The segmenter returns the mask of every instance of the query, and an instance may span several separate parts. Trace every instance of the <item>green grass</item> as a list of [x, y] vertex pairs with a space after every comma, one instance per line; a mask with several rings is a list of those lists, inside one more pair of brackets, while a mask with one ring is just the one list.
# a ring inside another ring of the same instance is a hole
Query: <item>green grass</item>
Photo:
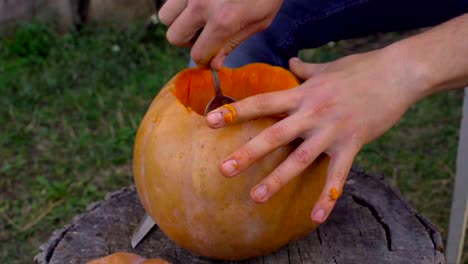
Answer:
[[[187, 65], [188, 58], [187, 51], [169, 46], [164, 39], [164, 30], [161, 26], [148, 33], [138, 27], [122, 32], [85, 28], [82, 32], [59, 36], [41, 25], [25, 25], [8, 38], [2, 39], [0, 46], [0, 131], [0, 263], [31, 263], [39, 245], [47, 240], [53, 230], [60, 228], [75, 215], [84, 211], [87, 205], [103, 198], [106, 193], [132, 183], [131, 161], [134, 135], [141, 119], [153, 97], [172, 75]], [[439, 226], [445, 237], [447, 230], [462, 95], [459, 91], [432, 96], [417, 104], [406, 114], [398, 125], [382, 137], [364, 148], [356, 162], [367, 170], [383, 172], [396, 184], [415, 207]], [[338, 45], [334, 48], [326, 47], [316, 50], [309, 60], [320, 61], [330, 60], [349, 53], [348, 47]]]
[[102, 30], [85, 30], [78, 35], [58, 36], [43, 26], [24, 26], [10, 38], [3, 40], [0, 49], [0, 123], [2, 127], [0, 141], [0, 263], [30, 263], [40, 244], [46, 241], [53, 230], [62, 226], [92, 202], [102, 199], [105, 193], [132, 183], [131, 162], [134, 136], [138, 125], [149, 104], [160, 88], [175, 73], [186, 66], [188, 59], [186, 51], [171, 47], [165, 42], [164, 28], [157, 28], [154, 32], [132, 29], [127, 32], [114, 32]]

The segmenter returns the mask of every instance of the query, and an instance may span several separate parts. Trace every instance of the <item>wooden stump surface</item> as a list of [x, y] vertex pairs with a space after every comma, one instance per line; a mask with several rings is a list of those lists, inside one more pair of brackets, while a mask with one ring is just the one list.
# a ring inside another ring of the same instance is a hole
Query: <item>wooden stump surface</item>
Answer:
[[[353, 168], [346, 183], [344, 192], [327, 222], [303, 239], [290, 243], [272, 254], [259, 258], [243, 261], [238, 263], [358, 263], [366, 264], [385, 263], [445, 263], [443, 252], [443, 244], [440, 234], [431, 222], [415, 211], [405, 200], [400, 193], [387, 182], [382, 175], [365, 173], [359, 169]], [[144, 213], [134, 187], [129, 187], [109, 194], [104, 201], [90, 205], [86, 213], [74, 218], [71, 223], [60, 230], [55, 231], [49, 241], [40, 247], [40, 252], [35, 259], [35, 263], [42, 264], [85, 263], [90, 260], [121, 251], [132, 252], [148, 258], [160, 257], [173, 263], [234, 263], [234, 262], [214, 260], [196, 256], [174, 244], [157, 228], [153, 229], [143, 241], [133, 250], [130, 245], [130, 236]]]

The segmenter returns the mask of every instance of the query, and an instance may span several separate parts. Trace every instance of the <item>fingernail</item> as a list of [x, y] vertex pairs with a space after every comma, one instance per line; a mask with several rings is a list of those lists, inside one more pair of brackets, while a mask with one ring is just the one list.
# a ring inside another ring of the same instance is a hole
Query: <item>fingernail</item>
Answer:
[[216, 125], [220, 123], [223, 117], [221, 112], [212, 112], [214, 113], [209, 113], [206, 118], [208, 123], [213, 124], [211, 125]]
[[258, 201], [263, 201], [267, 194], [267, 189], [266, 185], [263, 184], [257, 187], [256, 187], [253, 193], [255, 197]]
[[227, 160], [222, 164], [222, 168], [223, 172], [224, 172], [230, 175], [231, 177], [236, 172], [239, 166], [237, 161], [233, 160]]
[[317, 209], [313, 215], [312, 220], [317, 223], [322, 223], [324, 221], [325, 215], [325, 210], [321, 208]]

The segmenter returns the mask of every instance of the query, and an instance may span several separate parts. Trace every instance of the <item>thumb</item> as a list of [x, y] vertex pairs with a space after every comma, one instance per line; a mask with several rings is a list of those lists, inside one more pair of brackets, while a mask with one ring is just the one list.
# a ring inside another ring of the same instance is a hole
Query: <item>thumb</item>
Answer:
[[302, 61], [298, 58], [294, 57], [289, 60], [289, 66], [291, 71], [298, 77], [303, 80], [306, 80], [311, 78], [323, 71], [326, 65], [327, 64], [320, 64], [306, 63]]

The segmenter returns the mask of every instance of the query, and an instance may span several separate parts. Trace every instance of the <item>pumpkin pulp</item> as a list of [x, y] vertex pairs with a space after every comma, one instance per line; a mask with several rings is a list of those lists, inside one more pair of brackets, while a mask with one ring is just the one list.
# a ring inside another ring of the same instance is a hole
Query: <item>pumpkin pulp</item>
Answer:
[[[240, 100], [253, 95], [289, 89], [298, 86], [298, 81], [294, 75], [288, 71], [278, 67], [273, 67], [266, 64], [257, 63], [250, 64], [239, 69], [224, 68], [217, 72], [223, 94], [234, 98]], [[190, 108], [200, 115], [204, 115], [205, 107], [215, 94], [214, 82], [211, 73], [208, 69], [198, 68], [191, 68], [180, 73], [175, 80], [174, 90], [173, 91], [178, 100], [185, 106]]]

